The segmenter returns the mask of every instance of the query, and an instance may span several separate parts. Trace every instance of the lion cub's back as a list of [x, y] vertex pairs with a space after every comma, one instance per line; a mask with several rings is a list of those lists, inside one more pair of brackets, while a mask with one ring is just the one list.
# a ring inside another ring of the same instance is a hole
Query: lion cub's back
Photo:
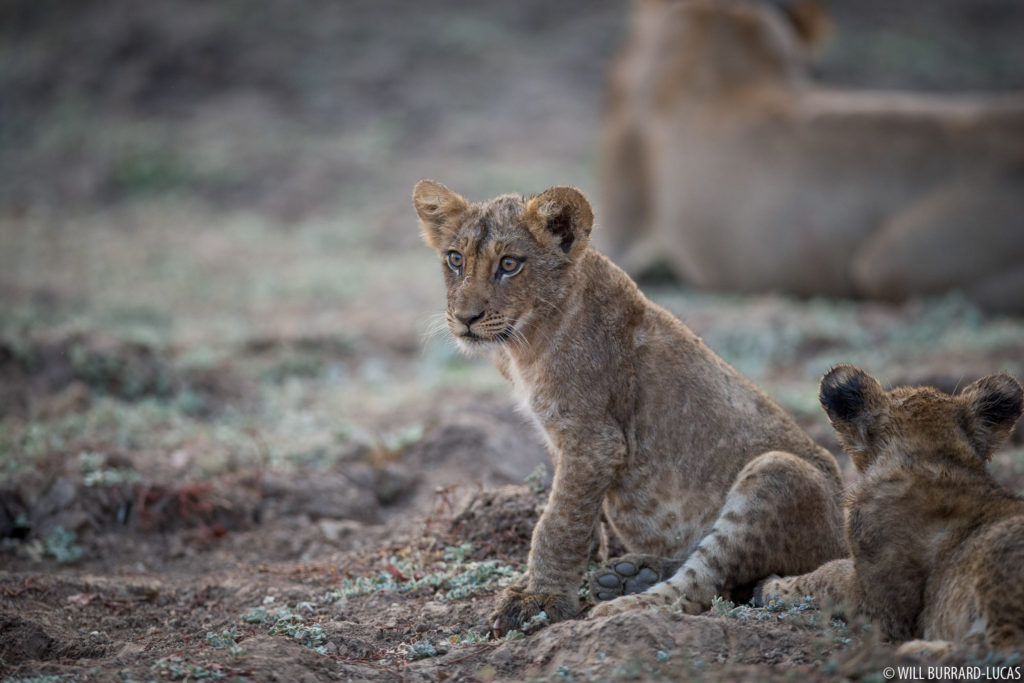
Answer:
[[837, 482], [839, 477], [834, 458], [811, 439], [787, 413], [751, 382], [712, 350], [686, 326], [665, 309], [649, 301], [644, 323], [637, 331], [639, 347], [637, 417], [639, 430], [656, 433], [662, 444], [689, 443], [696, 453], [679, 454], [684, 457], [702, 453], [703, 459], [713, 459], [716, 468], [730, 461], [728, 469], [734, 476], [747, 461], [764, 452], [782, 450], [809, 460]]

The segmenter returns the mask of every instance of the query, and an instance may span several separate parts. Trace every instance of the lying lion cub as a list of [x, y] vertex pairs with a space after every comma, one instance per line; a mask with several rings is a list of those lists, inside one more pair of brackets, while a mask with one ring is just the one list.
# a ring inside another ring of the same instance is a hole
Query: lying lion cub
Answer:
[[[854, 559], [834, 560], [809, 575], [768, 581], [759, 589], [759, 600], [786, 600], [809, 594], [837, 604], [846, 615], [862, 614], [878, 621], [887, 637], [898, 640], [960, 641], [997, 650], [1021, 650], [1024, 640], [1024, 501], [993, 482], [984, 465], [1007, 436], [1022, 413], [1024, 391], [1014, 379], [1004, 373], [981, 379], [953, 397], [931, 388], [898, 388], [886, 393], [875, 379], [853, 366], [839, 366], [824, 376], [819, 397], [842, 442], [862, 477], [848, 501], [847, 534]], [[943, 653], [951, 644], [917, 642], [904, 644], [903, 651]]]
[[413, 196], [425, 241], [439, 252], [447, 288], [446, 322], [463, 352], [489, 354], [545, 437], [556, 468], [551, 496], [533, 534], [526, 577], [502, 595], [492, 618], [495, 632], [514, 630], [543, 611], [552, 622], [578, 614], [578, 589], [602, 510], [631, 555], [610, 564], [596, 574], [593, 593], [602, 600], [650, 588], [647, 592], [599, 604], [594, 614], [612, 614], [638, 605], [679, 603], [690, 614], [705, 610], [715, 595], [725, 595], [770, 575], [802, 573], [846, 552], [841, 540], [840, 476], [833, 456], [813, 443], [784, 412], [669, 313], [646, 299], [626, 274], [588, 246], [593, 217], [589, 202], [576, 188], [556, 186], [533, 198], [509, 195], [473, 205], [440, 184], [425, 179], [416, 185]]

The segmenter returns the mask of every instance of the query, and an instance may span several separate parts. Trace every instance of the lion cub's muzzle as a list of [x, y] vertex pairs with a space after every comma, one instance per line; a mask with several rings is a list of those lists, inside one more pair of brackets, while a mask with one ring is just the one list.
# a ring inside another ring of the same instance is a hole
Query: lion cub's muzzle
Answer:
[[510, 338], [513, 332], [513, 324], [502, 314], [488, 312], [454, 313], [449, 309], [446, 313], [446, 318], [449, 328], [457, 340], [472, 342], [501, 342]]

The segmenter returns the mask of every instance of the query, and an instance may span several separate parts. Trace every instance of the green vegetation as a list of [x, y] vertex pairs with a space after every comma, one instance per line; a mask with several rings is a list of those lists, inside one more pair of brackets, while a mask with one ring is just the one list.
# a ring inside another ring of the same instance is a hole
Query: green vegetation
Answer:
[[152, 669], [160, 676], [169, 680], [220, 680], [225, 678], [225, 674], [217, 668], [209, 668], [196, 664], [189, 664], [183, 656], [172, 655], [161, 659], [152, 665]]
[[79, 462], [82, 473], [82, 481], [85, 486], [114, 486], [126, 483], [132, 483], [141, 481], [141, 475], [137, 472], [126, 467], [111, 467], [107, 465], [107, 457], [101, 454], [84, 451], [79, 454]]
[[818, 606], [812, 597], [806, 597], [795, 604], [778, 604], [773, 601], [762, 608], [755, 608], [745, 604], [739, 605], [717, 596], [712, 601], [712, 610], [715, 614], [743, 621], [763, 621], [772, 619], [785, 620], [798, 625], [811, 626], [816, 625], [816, 618], [819, 612]]
[[412, 661], [437, 656], [441, 653], [434, 645], [427, 641], [417, 641], [409, 645], [405, 653], [405, 658]]
[[63, 527], [58, 525], [51, 529], [45, 540], [45, 551], [59, 563], [72, 563], [81, 558], [83, 554], [82, 548], [76, 544], [77, 536], [74, 532], [66, 531]]
[[242, 646], [238, 644], [237, 640], [239, 637], [238, 628], [233, 626], [230, 630], [226, 629], [219, 633], [209, 632], [206, 635], [206, 641], [209, 646], [215, 649], [227, 649], [232, 657], [239, 658], [243, 657], [246, 653]]
[[511, 567], [496, 560], [472, 561], [466, 558], [475, 548], [469, 543], [444, 549], [441, 563], [426, 565], [422, 562], [390, 557], [384, 570], [375, 575], [343, 580], [341, 587], [328, 595], [325, 600], [332, 602], [345, 598], [364, 595], [383, 590], [406, 592], [422, 589], [429, 589], [437, 596], [447, 600], [459, 600], [481, 593], [491, 592], [510, 585], [522, 575], [522, 570]]
[[547, 466], [543, 463], [539, 463], [524, 480], [524, 483], [530, 487], [537, 495], [541, 494], [546, 490]]
[[[264, 604], [254, 608], [242, 616], [243, 622], [261, 625], [266, 628], [269, 635], [286, 635], [321, 654], [326, 654], [325, 645], [328, 637], [320, 624], [307, 618], [316, 611], [311, 603], [300, 603], [294, 607], [285, 606], [272, 608], [274, 601], [272, 597], [264, 598]], [[300, 615], [297, 610], [305, 611], [307, 616]]]

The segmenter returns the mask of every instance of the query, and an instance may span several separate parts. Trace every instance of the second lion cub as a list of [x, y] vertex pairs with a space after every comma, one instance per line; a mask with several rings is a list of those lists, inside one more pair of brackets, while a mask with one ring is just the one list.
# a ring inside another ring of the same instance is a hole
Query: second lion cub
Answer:
[[791, 600], [807, 594], [834, 604], [849, 617], [859, 613], [879, 622], [884, 634], [895, 641], [926, 638], [903, 646], [903, 651], [945, 653], [953, 640], [1003, 652], [1024, 647], [1024, 501], [996, 484], [986, 470], [986, 462], [1011, 432], [1024, 407], [1024, 391], [1012, 377], [1002, 374], [980, 379], [954, 397], [931, 388], [899, 388], [886, 392], [869, 374], [849, 365], [835, 367], [821, 381], [820, 399], [840, 439], [863, 478], [850, 495], [847, 508], [847, 535], [853, 558], [833, 561], [805, 576], [768, 580], [759, 590], [758, 600]]
[[593, 219], [590, 203], [575, 187], [554, 187], [535, 197], [505, 195], [484, 203], [471, 203], [437, 182], [419, 181], [413, 197], [426, 242], [438, 252], [447, 288], [446, 322], [462, 351], [489, 354], [545, 437], [556, 469], [550, 499], [534, 530], [525, 580], [503, 594], [491, 619], [496, 631], [516, 630], [542, 610], [552, 622], [577, 615], [579, 586], [602, 510], [631, 554], [596, 574], [592, 594], [604, 601], [593, 613], [610, 614], [641, 605], [677, 603], [691, 614], [708, 608], [714, 595], [727, 595], [770, 574], [802, 573], [843, 554], [839, 505], [840, 476], [833, 456], [815, 444], [780, 408], [716, 354], [669, 312], [647, 300], [626, 274], [588, 246]]

